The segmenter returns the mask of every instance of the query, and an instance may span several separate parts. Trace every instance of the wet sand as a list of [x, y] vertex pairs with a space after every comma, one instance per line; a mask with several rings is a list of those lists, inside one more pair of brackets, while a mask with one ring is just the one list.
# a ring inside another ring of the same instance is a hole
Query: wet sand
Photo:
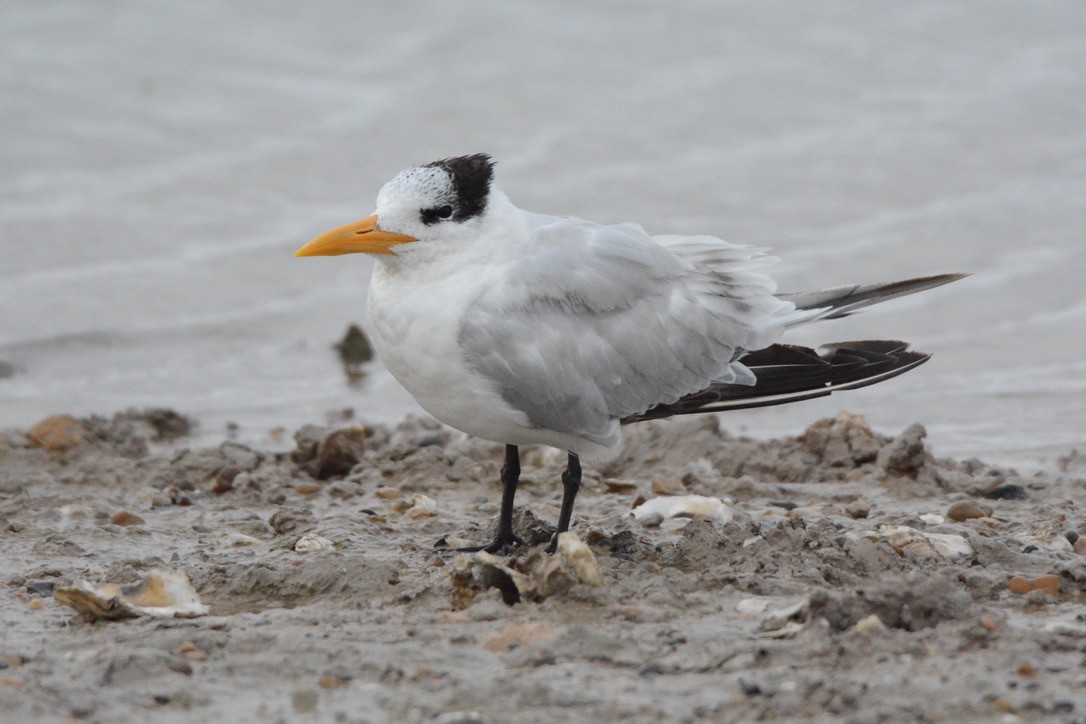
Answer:
[[[713, 417], [633, 426], [623, 455], [604, 466], [587, 466], [573, 530], [599, 563], [603, 585], [569, 584], [507, 604], [508, 592], [460, 572], [485, 563], [433, 549], [440, 538], [483, 542], [498, 513], [500, 448], [417, 418], [389, 428], [351, 419], [299, 430], [289, 453], [231, 442], [200, 449], [187, 417], [161, 410], [62, 421], [0, 435], [0, 606], [5, 624], [0, 646], [0, 706], [11, 720], [112, 722], [149, 720], [500, 722], [515, 712], [517, 721], [979, 720], [1074, 721], [1086, 716], [1084, 552], [1086, 457], [1069, 454], [1056, 471], [1024, 475], [977, 460], [940, 459], [927, 447], [919, 424], [884, 436], [847, 412], [816, 423], [798, 437], [757, 441], [734, 437]], [[201, 618], [87, 622], [51, 596], [77, 579], [132, 584], [157, 567], [185, 571], [211, 613]], [[557, 515], [563, 457], [554, 450], [525, 449], [517, 522], [521, 536], [543, 541]], [[728, 522], [695, 516], [647, 526], [630, 515], [636, 503], [665, 495], [702, 495], [726, 501]], [[535, 548], [515, 551], [505, 563], [529, 576], [549, 559]]]

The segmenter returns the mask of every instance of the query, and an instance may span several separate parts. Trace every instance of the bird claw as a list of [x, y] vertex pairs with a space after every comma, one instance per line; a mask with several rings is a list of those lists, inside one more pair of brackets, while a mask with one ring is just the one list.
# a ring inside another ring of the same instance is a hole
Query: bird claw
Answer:
[[454, 548], [448, 544], [445, 538], [441, 538], [433, 545], [436, 550], [460, 553], [472, 553], [481, 551], [497, 555], [508, 555], [513, 547], [525, 546], [526, 544], [520, 537], [511, 534], [506, 536], [496, 536], [490, 543], [477, 546], [470, 546]]

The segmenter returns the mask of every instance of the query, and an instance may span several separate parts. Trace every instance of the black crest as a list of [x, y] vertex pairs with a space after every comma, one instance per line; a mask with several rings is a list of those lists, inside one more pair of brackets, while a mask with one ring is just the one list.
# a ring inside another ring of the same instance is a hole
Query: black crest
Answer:
[[479, 215], [485, 210], [493, 174], [493, 163], [487, 154], [474, 154], [472, 155], [449, 158], [428, 164], [428, 166], [444, 168], [451, 175], [456, 196], [456, 203], [452, 220], [463, 221]]

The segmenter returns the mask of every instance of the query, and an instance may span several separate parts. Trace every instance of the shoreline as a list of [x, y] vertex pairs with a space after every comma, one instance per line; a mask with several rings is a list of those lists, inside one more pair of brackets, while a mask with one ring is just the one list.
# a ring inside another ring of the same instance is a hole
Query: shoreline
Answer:
[[[1086, 624], [1077, 619], [1086, 585], [1085, 458], [1069, 454], [1060, 471], [1023, 474], [977, 461], [932, 457], [919, 424], [886, 436], [846, 412], [817, 422], [798, 436], [756, 440], [730, 435], [713, 416], [631, 427], [624, 452], [606, 465], [587, 467], [572, 527], [602, 571], [602, 586], [572, 580], [550, 593], [507, 606], [501, 589], [453, 573], [475, 563], [433, 550], [440, 537], [482, 542], [498, 514], [500, 446], [463, 437], [430, 420], [412, 418], [392, 427], [354, 422], [294, 430], [292, 450], [274, 453], [234, 442], [192, 448], [192, 420], [171, 410], [153, 410], [69, 420], [34, 430], [0, 433], [0, 577], [6, 634], [0, 676], [0, 705], [20, 718], [97, 721], [156, 715], [263, 719], [310, 714], [345, 721], [497, 721], [513, 709], [527, 722], [569, 717], [614, 721], [839, 717], [863, 719], [1022, 717], [1076, 718], [1086, 681], [1078, 670]], [[87, 623], [50, 595], [76, 579], [130, 584], [156, 567], [185, 571], [210, 614], [199, 618]], [[563, 455], [546, 449], [525, 449], [517, 524], [544, 537], [556, 518]], [[696, 495], [724, 502], [727, 519], [694, 514], [647, 524], [630, 516], [635, 502]], [[517, 550], [503, 564], [530, 575], [544, 557]]]

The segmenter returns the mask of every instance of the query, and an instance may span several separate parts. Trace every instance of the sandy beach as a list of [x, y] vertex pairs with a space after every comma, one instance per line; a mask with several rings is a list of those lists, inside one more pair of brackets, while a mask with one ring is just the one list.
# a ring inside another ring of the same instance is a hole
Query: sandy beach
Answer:
[[[546, 589], [516, 588], [494, 562], [434, 549], [439, 540], [484, 542], [497, 515], [499, 449], [419, 418], [389, 429], [354, 420], [298, 430], [291, 452], [274, 453], [236, 443], [191, 448], [188, 419], [160, 410], [48, 423], [0, 437], [0, 524], [3, 637], [0, 703], [12, 718], [39, 721], [229, 720], [233, 721], [470, 722], [526, 721], [973, 720], [1074, 721], [1083, 717], [1083, 609], [1086, 464], [1079, 454], [1063, 459], [1059, 473], [1024, 475], [977, 461], [934, 458], [918, 425], [883, 436], [849, 413], [817, 422], [798, 437], [759, 441], [730, 436], [713, 417], [635, 426], [624, 454], [604, 467], [587, 469], [573, 529], [602, 575], [598, 582], [568, 575]], [[139, 618], [91, 623], [53, 598], [78, 580], [134, 584], [158, 568], [185, 572], [209, 613], [197, 618]], [[546, 450], [528, 450], [517, 516], [518, 533], [529, 542], [546, 542], [557, 514], [563, 458]], [[635, 520], [630, 511], [646, 500], [693, 495], [723, 501], [727, 515]], [[537, 547], [517, 550], [502, 565], [531, 577], [549, 560]]]

